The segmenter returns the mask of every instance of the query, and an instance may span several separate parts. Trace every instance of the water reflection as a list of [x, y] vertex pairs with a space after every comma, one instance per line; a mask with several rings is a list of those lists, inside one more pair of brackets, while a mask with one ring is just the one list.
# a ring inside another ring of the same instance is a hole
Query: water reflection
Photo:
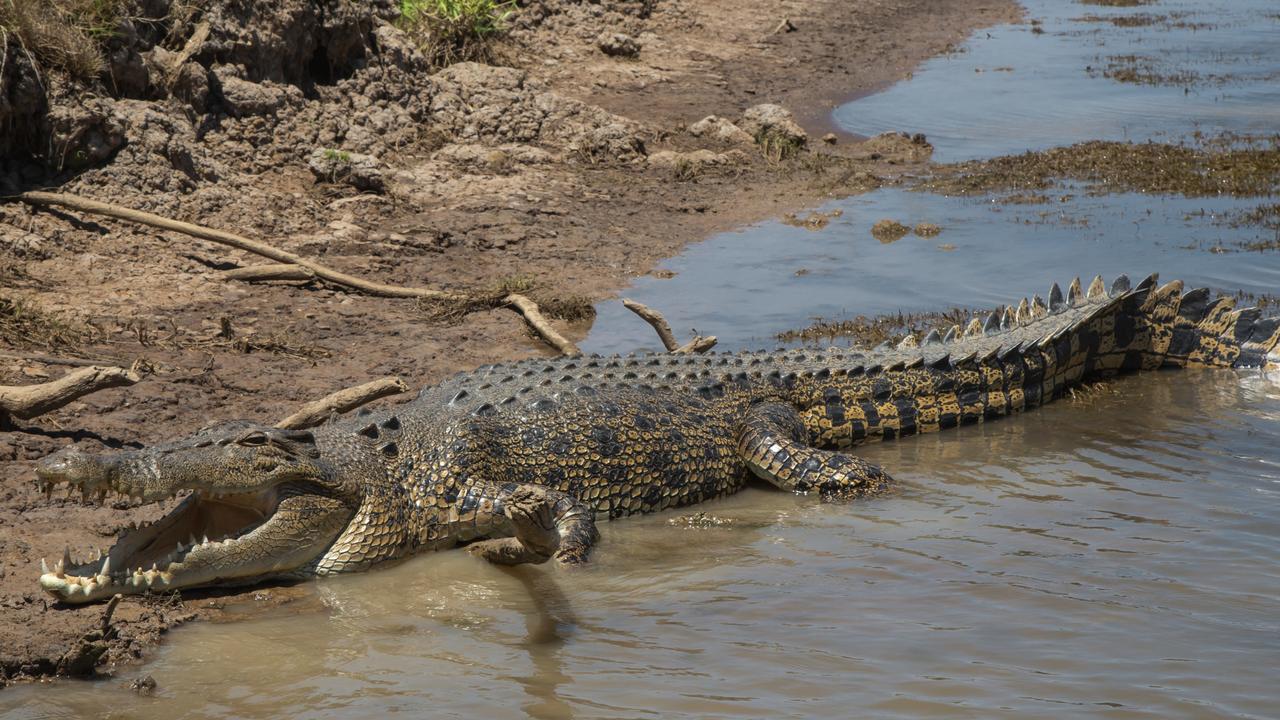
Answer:
[[934, 159], [945, 162], [1024, 152], [1092, 139], [1178, 141], [1197, 131], [1274, 134], [1276, 108], [1280, 106], [1280, 23], [1273, 0], [1170, 0], [1129, 8], [1055, 0], [1023, 0], [1030, 22], [991, 28], [963, 46], [963, 51], [930, 60], [907, 81], [839, 108], [833, 117], [845, 130], [866, 135], [901, 130], [925, 133], [936, 147]]

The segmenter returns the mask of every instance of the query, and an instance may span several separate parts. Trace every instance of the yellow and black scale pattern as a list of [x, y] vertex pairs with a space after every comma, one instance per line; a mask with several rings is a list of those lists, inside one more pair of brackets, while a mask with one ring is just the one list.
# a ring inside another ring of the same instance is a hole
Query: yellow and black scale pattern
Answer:
[[[857, 444], [973, 424], [1033, 408], [1057, 398], [1074, 385], [1130, 371], [1189, 366], [1280, 368], [1280, 321], [1198, 289], [1184, 293], [1180, 282], [1158, 286], [1154, 275], [1133, 287], [1122, 275], [1108, 288], [1099, 276], [1086, 289], [1076, 279], [1064, 294], [1055, 284], [1044, 301], [1037, 296], [960, 327], [868, 351], [839, 349], [542, 360], [483, 367], [422, 391], [417, 400], [394, 411], [327, 426], [316, 433], [323, 452], [326, 435], [356, 433], [383, 458], [388, 475], [371, 486], [360, 512], [336, 545], [359, 560], [350, 569], [413, 552], [505, 533], [501, 504], [516, 488], [532, 485], [549, 488], [562, 538], [560, 560], [581, 561], [596, 538], [592, 517], [614, 518], [691, 504], [737, 491], [752, 473], [784, 489], [848, 498], [880, 489], [890, 478], [879, 468], [843, 451]], [[377, 551], [360, 552], [376, 536]]]

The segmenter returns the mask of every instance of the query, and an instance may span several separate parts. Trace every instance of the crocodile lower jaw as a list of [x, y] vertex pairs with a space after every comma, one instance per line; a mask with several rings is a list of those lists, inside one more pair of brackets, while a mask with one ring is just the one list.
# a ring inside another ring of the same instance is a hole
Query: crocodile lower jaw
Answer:
[[125, 530], [105, 556], [80, 562], [73, 560], [68, 550], [52, 568], [42, 559], [41, 587], [58, 600], [69, 603], [91, 602], [119, 594], [141, 594], [150, 591], [162, 591], [186, 584], [176, 580], [191, 560], [210, 553], [228, 553], [238, 540], [268, 519], [278, 503], [275, 491], [267, 493], [212, 497], [198, 493], [191, 493], [173, 510], [157, 521]]

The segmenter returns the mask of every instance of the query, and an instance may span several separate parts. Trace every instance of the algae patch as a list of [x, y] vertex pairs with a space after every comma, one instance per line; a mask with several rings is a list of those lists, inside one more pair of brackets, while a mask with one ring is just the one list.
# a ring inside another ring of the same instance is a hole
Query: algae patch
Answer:
[[807, 327], [783, 332], [776, 335], [777, 339], [783, 342], [801, 342], [826, 343], [838, 338], [849, 338], [858, 346], [873, 347], [884, 342], [897, 342], [909, 334], [919, 335], [935, 328], [942, 332], [953, 326], [963, 327], [975, 315], [972, 310], [956, 307], [948, 310], [936, 312], [887, 314], [871, 317], [860, 315], [850, 319], [838, 320], [819, 319]]
[[967, 195], [1002, 192], [1039, 194], [1065, 180], [1087, 183], [1093, 193], [1130, 192], [1176, 194], [1188, 197], [1230, 196], [1261, 197], [1275, 195], [1280, 188], [1280, 136], [1247, 139], [1235, 136], [1200, 140], [1196, 146], [1153, 142], [1088, 141], [1071, 146], [940, 166], [936, 175], [918, 184], [916, 189], [954, 195]]

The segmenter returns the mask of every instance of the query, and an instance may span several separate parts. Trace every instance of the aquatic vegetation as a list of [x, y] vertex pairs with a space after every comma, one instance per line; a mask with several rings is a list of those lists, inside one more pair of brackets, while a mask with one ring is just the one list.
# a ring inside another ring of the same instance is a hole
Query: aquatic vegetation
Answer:
[[1229, 195], [1234, 196], [1271, 196], [1280, 191], [1280, 138], [1231, 138], [1201, 140], [1197, 146], [1151, 142], [1139, 143], [1107, 141], [1091, 141], [1053, 149], [941, 166], [939, 174], [918, 184], [916, 189], [951, 194], [975, 194], [1004, 191], [1027, 193], [1051, 188], [1062, 179], [1088, 183], [1093, 192], [1135, 192], [1176, 194], [1192, 197]]
[[974, 310], [956, 307], [947, 310], [934, 312], [910, 313], [899, 312], [874, 316], [859, 315], [848, 319], [818, 319], [806, 327], [785, 331], [775, 335], [778, 340], [784, 342], [829, 342], [837, 338], [850, 338], [855, 345], [870, 348], [885, 342], [895, 342], [908, 335], [924, 333], [928, 330], [966, 324], [975, 314]]

